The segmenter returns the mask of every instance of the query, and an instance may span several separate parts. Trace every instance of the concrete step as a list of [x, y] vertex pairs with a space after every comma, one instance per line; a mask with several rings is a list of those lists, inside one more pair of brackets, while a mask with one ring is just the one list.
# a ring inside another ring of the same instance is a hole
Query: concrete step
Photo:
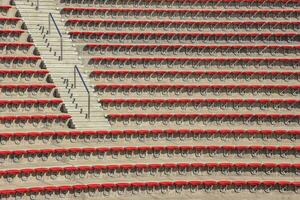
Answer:
[[[55, 1], [45, 1], [41, 0], [40, 3], [39, 11], [35, 11], [35, 6], [32, 6], [31, 3], [24, 0], [16, 0], [16, 4], [28, 28], [28, 30], [32, 37], [48, 69], [55, 84], [57, 85], [60, 96], [65, 101], [65, 107], [73, 117], [72, 119], [77, 129], [89, 129], [98, 130], [104, 127], [111, 127], [104, 115], [97, 101], [97, 96], [93, 93], [93, 89], [88, 80], [88, 75], [82, 72], [82, 75], [90, 91], [91, 104], [90, 104], [92, 112], [91, 115], [91, 119], [86, 119], [88, 107], [87, 106], [87, 93], [85, 88], [82, 84], [78, 76], [76, 88], [71, 88], [71, 81], [73, 80], [74, 66], [77, 65], [81, 71], [83, 66], [75, 46], [70, 38], [59, 13], [58, 6]], [[59, 56], [60, 52], [60, 42], [56, 29], [52, 24], [51, 29], [51, 33], [46, 35], [42, 33], [41, 26], [45, 27], [44, 32], [48, 30], [48, 12], [52, 13], [63, 38], [63, 55], [64, 59], [61, 61], [58, 60], [58, 56], [53, 56], [55, 51]], [[64, 81], [65, 78], [69, 79], [69, 84], [68, 87]], [[52, 52], [49, 52], [49, 46], [52, 48]], [[40, 10], [47, 10], [47, 12], [40, 12]], [[48, 47], [46, 45], [45, 39], [47, 39]]]

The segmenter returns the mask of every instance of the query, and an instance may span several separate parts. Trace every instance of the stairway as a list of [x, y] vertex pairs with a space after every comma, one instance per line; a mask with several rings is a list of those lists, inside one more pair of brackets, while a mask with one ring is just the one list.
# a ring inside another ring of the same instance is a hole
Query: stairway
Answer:
[[[53, 80], [58, 87], [61, 98], [64, 100], [67, 112], [72, 115], [75, 128], [81, 130], [89, 130], [110, 129], [109, 124], [104, 115], [106, 115], [101, 110], [96, 97], [93, 92], [93, 88], [90, 84], [86, 74], [82, 72], [83, 66], [80, 58], [66, 31], [62, 22], [60, 14], [54, 1], [49, 1], [39, 0], [39, 9], [36, 9], [36, 4], [32, 2], [28, 2], [27, 0], [15, 0], [16, 5], [19, 10], [22, 17], [26, 22], [27, 28], [33, 39], [37, 48], [41, 55], [45, 63], [47, 68], [50, 72]], [[90, 92], [90, 110], [92, 111], [90, 114], [90, 118], [88, 118], [88, 97], [87, 92], [77, 72], [76, 75], [76, 88], [74, 88], [74, 66], [76, 65], [81, 73], [86, 85]], [[48, 30], [48, 23], [49, 13], [51, 13], [62, 35], [63, 41], [63, 59], [60, 60], [61, 51], [59, 34], [58, 33], [53, 22], [50, 23], [50, 33]]]

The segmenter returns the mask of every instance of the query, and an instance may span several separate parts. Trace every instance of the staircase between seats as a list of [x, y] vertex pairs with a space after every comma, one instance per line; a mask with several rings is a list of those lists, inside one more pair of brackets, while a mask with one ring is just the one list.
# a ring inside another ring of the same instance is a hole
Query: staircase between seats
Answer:
[[[19, 10], [22, 17], [26, 22], [27, 27], [50, 73], [59, 90], [62, 99], [64, 100], [68, 113], [72, 114], [76, 129], [83, 130], [90, 130], [109, 129], [109, 124], [100, 108], [96, 95], [95, 96], [86, 74], [84, 74], [82, 69], [83, 67], [81, 59], [64, 27], [64, 24], [61, 20], [60, 14], [54, 1], [49, 1], [39, 0], [39, 9], [37, 10], [35, 5], [35, 1], [29, 2], [26, 0], [15, 0], [16, 5]], [[87, 93], [77, 73], [76, 75], [77, 83], [74, 89], [74, 68], [75, 64], [81, 72], [85, 82], [90, 91], [91, 107], [90, 120], [87, 116], [88, 107], [87, 100]], [[60, 61], [60, 38], [53, 21], [50, 21], [50, 33], [48, 32], [48, 23], [49, 13], [51, 13], [61, 33], [63, 40], [63, 59]]]

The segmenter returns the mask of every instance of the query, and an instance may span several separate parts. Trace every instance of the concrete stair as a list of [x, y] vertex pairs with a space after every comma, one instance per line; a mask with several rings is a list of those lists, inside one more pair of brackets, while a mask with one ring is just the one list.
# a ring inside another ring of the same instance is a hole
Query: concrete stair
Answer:
[[[50, 72], [53, 81], [57, 86], [61, 97], [64, 101], [67, 112], [71, 114], [76, 129], [85, 130], [89, 130], [110, 129], [110, 125], [106, 119], [104, 113], [97, 102], [97, 98], [93, 91], [94, 89], [90, 83], [88, 77], [84, 72], [82, 62], [77, 51], [65, 29], [58, 9], [55, 1], [46, 1], [40, 0], [39, 5], [39, 10], [35, 9], [35, 1], [31, 2], [26, 0], [15, 0], [16, 5], [19, 10], [22, 17], [26, 23], [28, 31], [31, 35], [38, 50], [41, 55], [46, 66]], [[90, 92], [90, 108], [91, 112], [88, 120], [88, 95], [82, 82], [77, 73], [76, 74], [77, 83], [75, 88], [73, 83], [74, 81], [74, 66], [76, 65], [82, 74], [84, 80]], [[49, 13], [52, 13], [58, 27], [61, 32], [63, 40], [63, 59], [60, 61], [60, 40], [59, 35], [54, 25], [53, 21], [51, 21], [50, 34], [48, 30], [48, 19]]]

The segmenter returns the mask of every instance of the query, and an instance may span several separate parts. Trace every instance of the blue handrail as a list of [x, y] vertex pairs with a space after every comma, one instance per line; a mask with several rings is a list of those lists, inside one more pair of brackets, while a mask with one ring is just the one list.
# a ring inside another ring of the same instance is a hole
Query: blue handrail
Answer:
[[74, 88], [76, 88], [76, 72], [77, 72], [85, 88], [88, 95], [88, 111], [87, 118], [90, 119], [90, 92], [80, 72], [77, 66], [75, 64], [74, 69]]
[[53, 17], [52, 13], [49, 13], [48, 24], [49, 26], [49, 30], [48, 28], [49, 32], [48, 32], [50, 35], [51, 27], [51, 22], [50, 24], [51, 20], [52, 20], [54, 24], [59, 35], [60, 39], [61, 52], [60, 59], [58, 60], [63, 60], [63, 38], [61, 33]]

